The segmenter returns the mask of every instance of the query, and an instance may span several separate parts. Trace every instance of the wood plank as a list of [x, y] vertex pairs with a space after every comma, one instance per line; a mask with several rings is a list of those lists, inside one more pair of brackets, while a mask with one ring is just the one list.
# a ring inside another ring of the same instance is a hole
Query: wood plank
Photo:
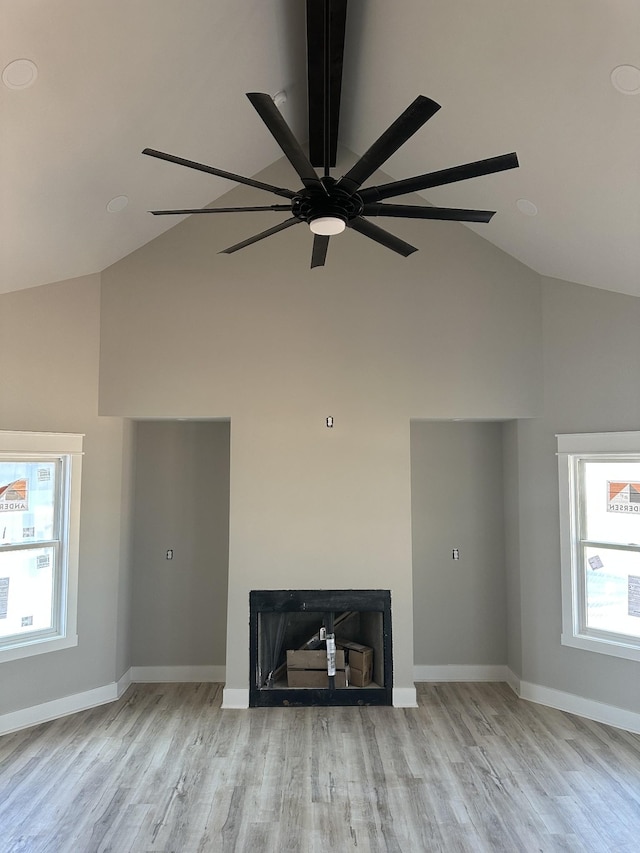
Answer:
[[347, 851], [375, 853], [394, 851], [504, 851], [574, 851], [635, 853], [640, 835], [640, 736], [520, 700], [503, 684], [442, 684], [418, 685], [418, 709], [375, 707], [256, 708], [249, 711], [221, 711], [221, 685], [149, 685], [134, 686], [118, 702], [0, 738], [0, 848], [3, 853], [208, 853], [212, 851]]

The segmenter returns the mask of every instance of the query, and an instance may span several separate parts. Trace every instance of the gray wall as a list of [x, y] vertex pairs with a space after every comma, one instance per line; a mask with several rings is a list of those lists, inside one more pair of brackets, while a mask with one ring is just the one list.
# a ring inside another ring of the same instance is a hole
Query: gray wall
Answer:
[[133, 511], [135, 464], [135, 441], [134, 424], [126, 419], [123, 423], [122, 474], [120, 512], [120, 523], [121, 529], [118, 574], [119, 575], [118, 592], [116, 638], [116, 672], [120, 675], [124, 674], [132, 664], [132, 647], [131, 630], [132, 624], [133, 522]]
[[[422, 249], [406, 260], [351, 231], [331, 241], [326, 268], [309, 270], [311, 236], [302, 225], [231, 256], [216, 254], [221, 248], [264, 228], [264, 217], [193, 217], [103, 272], [100, 409], [103, 414], [141, 418], [194, 417], [232, 419], [227, 687], [248, 688], [248, 593], [253, 587], [376, 587], [392, 589], [395, 686], [413, 685], [413, 649], [409, 422], [412, 417], [526, 417], [538, 412], [541, 404], [540, 302], [539, 277], [462, 226], [452, 223], [397, 222], [392, 230]], [[291, 181], [290, 164], [280, 162], [260, 177], [284, 186]], [[228, 204], [254, 203], [255, 192], [241, 187], [228, 194]], [[327, 414], [336, 418], [333, 431], [323, 426]]]
[[522, 609], [522, 676], [523, 680], [640, 712], [640, 685], [637, 662], [561, 646], [561, 598], [556, 433], [638, 430], [640, 423], [640, 381], [633, 348], [640, 328], [640, 299], [550, 279], [543, 279], [545, 404], [543, 417], [517, 424], [519, 498], [520, 578]]
[[92, 276], [0, 296], [0, 340], [4, 341], [0, 374], [0, 429], [85, 433], [81, 507], [79, 571], [78, 647], [4, 663], [0, 667], [0, 714], [113, 683], [129, 668], [130, 662], [125, 614], [120, 609], [128, 594], [130, 569], [126, 543], [128, 516], [126, 498], [129, 471], [123, 468], [126, 428], [120, 419], [98, 417], [99, 306], [100, 277]]
[[[28, 341], [25, 347], [4, 346], [0, 385], [1, 429], [85, 432], [80, 559], [79, 647], [0, 666], [0, 714], [114, 682], [132, 664], [130, 626], [140, 618], [146, 595], [136, 592], [133, 611], [130, 561], [133, 449], [131, 425], [120, 418], [226, 417], [232, 420], [229, 606], [227, 664], [232, 685], [247, 685], [247, 592], [256, 586], [353, 585], [391, 587], [394, 594], [394, 632], [401, 651], [400, 683], [410, 684], [413, 659], [413, 592], [409, 434], [410, 419], [469, 418], [510, 420], [503, 428], [505, 598], [499, 631], [490, 620], [481, 641], [488, 650], [506, 630], [508, 666], [526, 681], [640, 711], [637, 664], [560, 645], [560, 576], [555, 433], [636, 429], [640, 423], [640, 387], [632, 349], [640, 323], [639, 299], [553, 280], [541, 279], [461, 226], [445, 223], [398, 223], [397, 233], [422, 249], [404, 261], [353, 233], [332, 241], [326, 269], [308, 271], [311, 238], [300, 226], [235, 256], [218, 256], [218, 249], [263, 226], [265, 220], [225, 218], [214, 225], [205, 217], [194, 217], [101, 274], [0, 296], [0, 341]], [[416, 628], [416, 663], [434, 663], [426, 654], [443, 641], [425, 637]], [[445, 632], [447, 619], [459, 630], [455, 584], [445, 592], [455, 602], [435, 615]], [[195, 641], [188, 663], [220, 661], [208, 656], [211, 641]], [[159, 663], [185, 662], [178, 638]], [[263, 176], [286, 185], [291, 175], [278, 164]], [[432, 604], [415, 580], [418, 612]], [[419, 528], [413, 531], [416, 551], [426, 552]], [[248, 201], [248, 194], [234, 190], [229, 203]], [[337, 419], [333, 432], [323, 426], [328, 413]], [[160, 660], [148, 647], [139, 662]]]
[[518, 678], [522, 678], [522, 632], [520, 567], [521, 561], [520, 538], [520, 511], [519, 500], [520, 488], [518, 454], [518, 422], [512, 421], [503, 424], [504, 530], [505, 562], [505, 585], [507, 616], [507, 663], [509, 668]]
[[[135, 458], [136, 462], [133, 551], [132, 662], [134, 666], [225, 665], [229, 514], [229, 422], [138, 422], [136, 426]], [[166, 560], [166, 549], [173, 549], [173, 560]]]
[[[498, 665], [507, 663], [507, 625], [504, 544], [502, 429], [501, 423], [440, 423], [413, 421], [411, 425], [413, 566], [414, 612], [414, 655], [416, 665]], [[452, 560], [452, 548], [459, 548], [460, 560]]]
[[[230, 583], [227, 664], [239, 687], [247, 683], [247, 591], [254, 586], [347, 584], [391, 586], [394, 591], [394, 629], [401, 637], [403, 683], [410, 683], [413, 650], [409, 419], [468, 417], [514, 419], [503, 427], [507, 661], [515, 673], [529, 682], [640, 711], [636, 663], [560, 646], [560, 578], [555, 433], [637, 429], [640, 422], [640, 386], [631, 348], [640, 324], [640, 300], [559, 281], [539, 278], [460, 226], [414, 222], [397, 232], [422, 248], [405, 262], [352, 234], [331, 244], [327, 269], [308, 272], [309, 235], [293, 228], [243, 255], [218, 257], [216, 249], [238, 238], [237, 221], [215, 227], [196, 217], [103, 273], [102, 307], [98, 275], [0, 296], [0, 340], [27, 340], [26, 347], [4, 346], [0, 378], [0, 429], [85, 432], [80, 559], [79, 647], [1, 665], [0, 714], [114, 682], [132, 663], [130, 646], [132, 429], [122, 416], [232, 418]], [[433, 661], [422, 657], [425, 638], [417, 637], [417, 663]], [[208, 660], [199, 641], [190, 661]], [[337, 418], [333, 432], [323, 428], [327, 413]], [[184, 659], [169, 648], [162, 664]], [[98, 368], [102, 413], [98, 417]]]

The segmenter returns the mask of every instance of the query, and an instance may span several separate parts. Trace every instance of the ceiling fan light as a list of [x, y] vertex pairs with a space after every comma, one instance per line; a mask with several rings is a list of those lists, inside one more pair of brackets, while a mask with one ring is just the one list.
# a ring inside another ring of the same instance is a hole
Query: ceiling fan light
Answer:
[[309, 226], [313, 234], [324, 236], [332, 236], [343, 232], [346, 227], [346, 223], [343, 218], [336, 216], [319, 216], [310, 221]]

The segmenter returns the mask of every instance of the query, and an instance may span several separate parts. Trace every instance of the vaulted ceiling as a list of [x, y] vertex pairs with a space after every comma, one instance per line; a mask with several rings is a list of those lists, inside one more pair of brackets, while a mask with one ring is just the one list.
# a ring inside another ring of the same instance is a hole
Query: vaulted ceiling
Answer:
[[[9, 86], [0, 84], [0, 293], [100, 271], [173, 226], [177, 220], [147, 214], [148, 209], [204, 206], [233, 187], [230, 182], [140, 155], [146, 145], [243, 175], [253, 175], [282, 155], [245, 96], [246, 91], [287, 92], [282, 112], [300, 139], [306, 139], [305, 0], [0, 0], [0, 63]], [[640, 85], [632, 68], [614, 73], [623, 90], [614, 88], [611, 74], [622, 65], [640, 68], [640, 4], [633, 0], [357, 0], [349, 0], [340, 144], [361, 155], [419, 93], [441, 103], [442, 109], [384, 165], [393, 180], [516, 151], [521, 168], [423, 192], [433, 205], [497, 210], [490, 224], [467, 226], [541, 274], [640, 296], [640, 94], [631, 94]], [[38, 70], [33, 86], [23, 87], [29, 69], [11, 62], [30, 59]], [[130, 201], [121, 212], [108, 212], [107, 203], [123, 195]], [[237, 240], [250, 236], [237, 213]], [[278, 201], [256, 190], [256, 205]], [[402, 237], [401, 219], [384, 225]], [[269, 239], [300, 239], [296, 229]], [[419, 257], [397, 258], [398, 271]], [[211, 217], [211, 241], [216, 241], [216, 224]], [[332, 274], [330, 264], [313, 275]], [[260, 243], [245, 250], [260, 255]], [[300, 185], [292, 169], [291, 188]]]

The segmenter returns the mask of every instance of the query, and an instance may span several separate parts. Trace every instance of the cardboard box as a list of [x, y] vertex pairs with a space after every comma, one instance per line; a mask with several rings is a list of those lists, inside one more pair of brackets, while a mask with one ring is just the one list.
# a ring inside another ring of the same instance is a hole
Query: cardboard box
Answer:
[[[329, 689], [329, 678], [326, 670], [293, 670], [287, 669], [287, 679], [288, 687], [293, 688], [318, 688]], [[335, 688], [346, 688], [347, 686], [345, 669], [336, 671], [334, 683]]]
[[[327, 658], [325, 650], [287, 650], [287, 681], [289, 687], [322, 688], [327, 689], [329, 685], [329, 678], [327, 672]], [[336, 665], [335, 688], [347, 688], [347, 679], [344, 650], [337, 650], [336, 655]]]
[[349, 681], [350, 685], [354, 687], [366, 687], [370, 685], [372, 680], [372, 670], [361, 671], [353, 668], [349, 668], [349, 674], [350, 672]]
[[[327, 670], [327, 659], [326, 650], [322, 649], [318, 650], [287, 650], [287, 669], [293, 669], [298, 670], [302, 669], [317, 670]], [[336, 650], [336, 669], [345, 669], [345, 653], [341, 650]]]
[[373, 675], [373, 649], [358, 643], [351, 641], [336, 640], [337, 649], [343, 650], [346, 654], [346, 660], [350, 670], [350, 676], [349, 681], [352, 686], [363, 687], [367, 686], [371, 683]]

